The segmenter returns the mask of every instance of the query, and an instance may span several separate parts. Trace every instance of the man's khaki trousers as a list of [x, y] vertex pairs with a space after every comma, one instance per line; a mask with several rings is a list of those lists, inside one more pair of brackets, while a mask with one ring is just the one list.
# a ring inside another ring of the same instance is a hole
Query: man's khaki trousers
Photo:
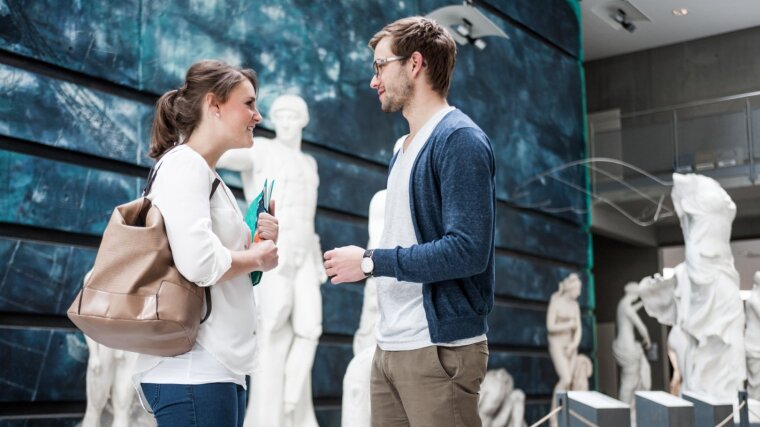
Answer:
[[432, 346], [406, 351], [384, 351], [377, 347], [373, 361], [371, 377], [371, 418], [373, 427], [394, 427], [399, 426], [422, 427], [481, 427], [481, 422], [478, 413], [478, 403], [480, 386], [486, 372], [489, 352], [486, 340], [478, 343], [458, 347]]

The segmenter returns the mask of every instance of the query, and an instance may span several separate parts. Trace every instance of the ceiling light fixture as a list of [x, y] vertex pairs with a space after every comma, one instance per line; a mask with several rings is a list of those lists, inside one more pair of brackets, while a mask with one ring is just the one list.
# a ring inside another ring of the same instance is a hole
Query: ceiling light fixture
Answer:
[[676, 16], [680, 17], [685, 16], [688, 14], [688, 9], [686, 8], [676, 8], [672, 10], [672, 13]]
[[630, 20], [627, 16], [626, 12], [622, 9], [617, 9], [610, 17], [616, 22], [624, 29], [631, 33], [633, 33], [636, 29], [636, 25], [632, 22]]
[[487, 44], [483, 38], [489, 36], [499, 37], [509, 39], [508, 35], [503, 31], [487, 17], [475, 8], [474, 0], [465, 0], [461, 6], [448, 6], [437, 9], [427, 15], [427, 17], [433, 19], [443, 26], [451, 30], [451, 35], [458, 43], [463, 45], [470, 44], [474, 45], [477, 49], [482, 50], [486, 48]]

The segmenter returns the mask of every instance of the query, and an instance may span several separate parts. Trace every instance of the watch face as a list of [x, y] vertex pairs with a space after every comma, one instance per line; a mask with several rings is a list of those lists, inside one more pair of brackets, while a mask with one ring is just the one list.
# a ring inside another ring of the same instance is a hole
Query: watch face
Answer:
[[360, 267], [361, 267], [362, 272], [366, 274], [370, 274], [374, 268], [374, 264], [371, 258], [367, 257], [366, 257], [362, 259]]

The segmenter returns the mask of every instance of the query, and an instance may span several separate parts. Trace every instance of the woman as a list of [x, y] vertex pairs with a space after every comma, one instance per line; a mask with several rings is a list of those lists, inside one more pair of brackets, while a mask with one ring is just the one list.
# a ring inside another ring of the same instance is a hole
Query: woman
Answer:
[[247, 272], [272, 270], [278, 263], [277, 247], [278, 223], [273, 216], [262, 214], [257, 223], [262, 241], [252, 245], [250, 232], [231, 192], [223, 182], [214, 192], [211, 185], [218, 177], [214, 170], [217, 160], [227, 149], [252, 147], [254, 126], [262, 119], [256, 107], [257, 80], [253, 70], [236, 68], [219, 61], [200, 61], [191, 66], [181, 87], [166, 93], [158, 100], [150, 144], [150, 156], [158, 160], [156, 177], [149, 197], [162, 213], [175, 264], [184, 277], [200, 286], [210, 286], [212, 310], [208, 319], [201, 324], [195, 345], [188, 353], [173, 357], [140, 356], [134, 377], [143, 405], [154, 414], [159, 426], [242, 426], [245, 409], [245, 375], [253, 370], [256, 346], [255, 327], [255, 305], [251, 281]]

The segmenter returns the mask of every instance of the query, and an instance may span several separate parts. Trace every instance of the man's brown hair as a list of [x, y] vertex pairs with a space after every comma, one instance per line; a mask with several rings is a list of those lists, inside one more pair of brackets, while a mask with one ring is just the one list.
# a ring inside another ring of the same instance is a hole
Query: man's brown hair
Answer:
[[391, 36], [391, 49], [394, 55], [409, 57], [416, 51], [422, 54], [428, 77], [432, 85], [432, 89], [443, 97], [447, 96], [456, 60], [456, 44], [453, 38], [446, 29], [431, 19], [419, 16], [400, 19], [387, 25], [373, 36], [368, 45], [373, 51], [381, 39]]

